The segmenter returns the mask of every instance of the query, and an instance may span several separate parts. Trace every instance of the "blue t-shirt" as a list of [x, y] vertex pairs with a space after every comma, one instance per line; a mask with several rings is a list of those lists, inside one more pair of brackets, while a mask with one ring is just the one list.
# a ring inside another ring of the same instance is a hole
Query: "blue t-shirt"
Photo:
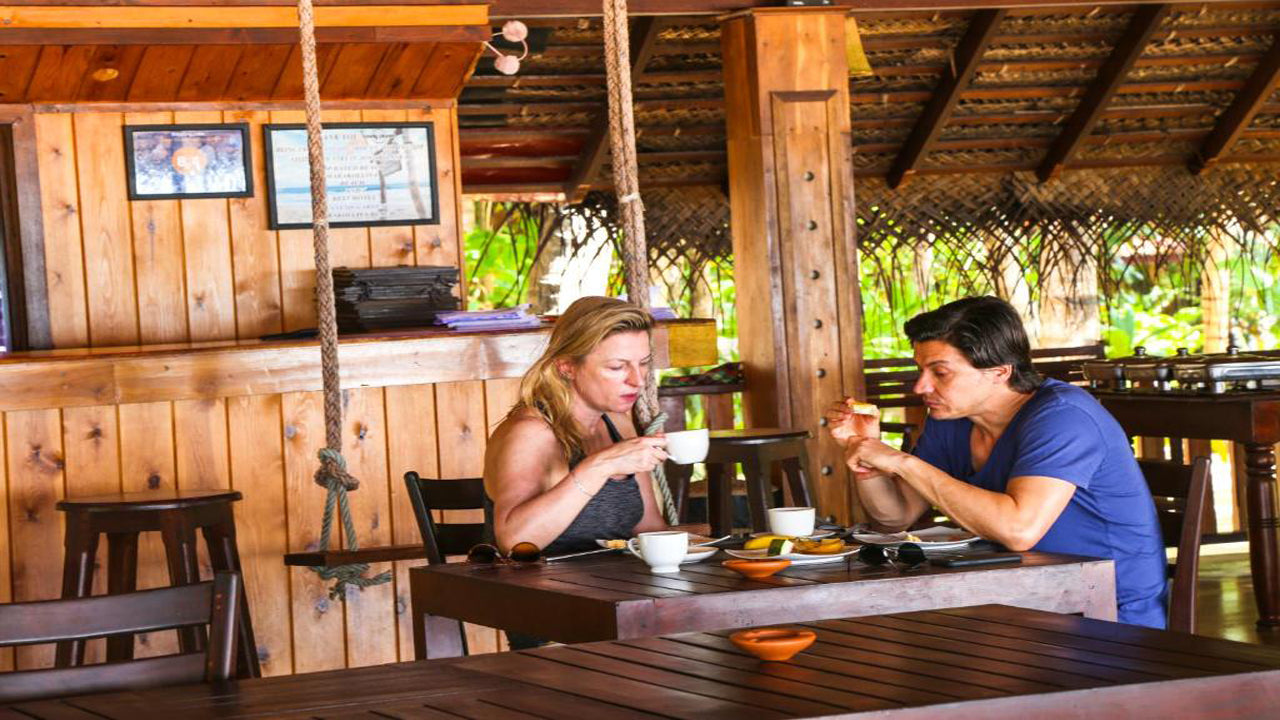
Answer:
[[1084, 390], [1055, 379], [1046, 379], [997, 440], [981, 470], [974, 472], [969, 441], [973, 424], [969, 419], [927, 420], [922, 437], [913, 452], [918, 457], [961, 481], [992, 491], [1005, 492], [1011, 477], [1042, 476], [1064, 480], [1077, 486], [1071, 500], [1033, 550], [1113, 559], [1115, 563], [1119, 622], [1165, 628], [1166, 559], [1154, 503], [1133, 454], [1129, 439], [1114, 418]]

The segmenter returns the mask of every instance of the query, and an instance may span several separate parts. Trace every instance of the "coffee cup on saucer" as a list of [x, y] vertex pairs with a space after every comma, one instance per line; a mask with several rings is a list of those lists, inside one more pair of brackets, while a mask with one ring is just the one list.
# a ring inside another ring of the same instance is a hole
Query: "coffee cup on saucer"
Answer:
[[768, 526], [772, 534], [793, 537], [803, 537], [812, 535], [815, 529], [816, 517], [816, 510], [812, 507], [780, 507], [768, 509], [767, 514]]
[[628, 541], [628, 549], [647, 563], [653, 573], [674, 573], [679, 571], [679, 564], [685, 558], [689, 546], [688, 533], [681, 531], [659, 531], [642, 533]]

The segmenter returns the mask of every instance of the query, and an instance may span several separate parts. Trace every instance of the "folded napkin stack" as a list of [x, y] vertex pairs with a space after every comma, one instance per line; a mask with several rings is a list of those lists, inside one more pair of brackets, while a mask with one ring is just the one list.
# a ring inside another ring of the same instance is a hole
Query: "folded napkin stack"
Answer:
[[523, 304], [517, 307], [475, 311], [449, 311], [437, 313], [436, 324], [443, 324], [454, 330], [470, 331], [479, 330], [502, 330], [536, 328], [541, 325], [541, 320], [535, 315], [528, 314], [529, 304]]

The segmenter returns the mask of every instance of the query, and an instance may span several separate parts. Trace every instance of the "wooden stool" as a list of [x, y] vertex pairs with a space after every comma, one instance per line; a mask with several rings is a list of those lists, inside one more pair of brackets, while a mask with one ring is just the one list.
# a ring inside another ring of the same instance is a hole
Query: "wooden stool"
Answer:
[[[63, 500], [55, 506], [66, 513], [65, 557], [62, 598], [74, 598], [90, 596], [96, 551], [101, 532], [108, 536], [108, 595], [136, 591], [139, 532], [160, 531], [164, 543], [171, 585], [186, 585], [199, 582], [195, 532], [199, 528], [204, 536], [213, 570], [241, 571], [231, 502], [241, 500], [241, 492], [229, 490], [204, 490], [182, 491], [162, 490], [133, 493], [122, 493]], [[237, 676], [258, 678], [261, 674], [246, 598], [241, 582], [241, 616], [237, 653]], [[134, 653], [134, 635], [110, 636], [107, 641], [107, 662], [131, 660]], [[84, 664], [84, 641], [70, 641], [57, 645], [56, 667], [67, 667]], [[203, 650], [204, 640], [198, 628], [179, 629], [179, 644], [183, 653]]]
[[808, 484], [809, 471], [806, 441], [811, 437], [809, 431], [772, 428], [710, 431], [710, 444], [706, 460], [708, 517], [713, 535], [720, 536], [732, 533], [732, 476], [726, 477], [725, 466], [741, 465], [746, 482], [752, 528], [756, 531], [766, 531], [770, 473], [773, 463], [780, 462], [785, 473], [793, 502], [800, 506], [812, 506], [812, 498]]

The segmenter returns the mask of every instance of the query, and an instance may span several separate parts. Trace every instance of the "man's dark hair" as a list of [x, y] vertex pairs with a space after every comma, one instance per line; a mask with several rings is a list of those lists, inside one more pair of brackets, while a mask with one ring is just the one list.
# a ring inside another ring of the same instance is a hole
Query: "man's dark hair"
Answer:
[[1013, 367], [1008, 383], [1011, 389], [1024, 393], [1031, 392], [1040, 386], [1042, 379], [1032, 366], [1029, 341], [1020, 317], [1011, 305], [996, 297], [984, 296], [967, 298], [948, 303], [935, 310], [919, 314], [905, 323], [904, 329], [912, 344], [933, 340], [941, 340], [958, 349], [975, 368], [984, 369], [1007, 365]]

